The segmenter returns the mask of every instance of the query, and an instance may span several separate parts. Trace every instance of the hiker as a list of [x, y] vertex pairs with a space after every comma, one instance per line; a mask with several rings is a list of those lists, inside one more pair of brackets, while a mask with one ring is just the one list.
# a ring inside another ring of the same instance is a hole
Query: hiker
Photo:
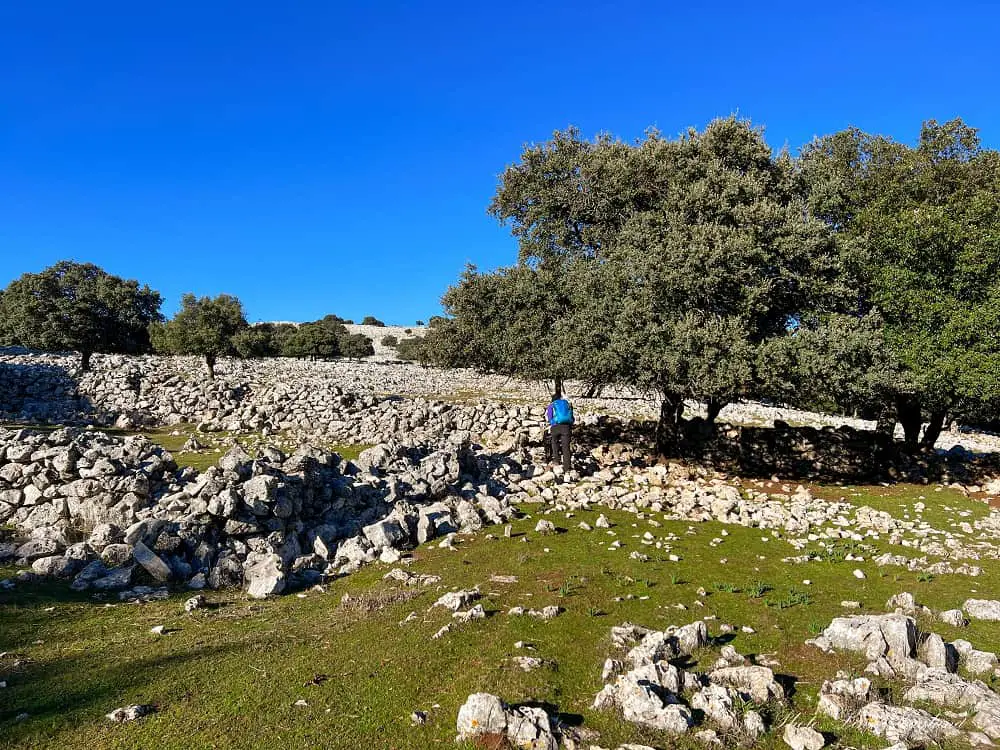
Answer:
[[574, 420], [572, 405], [557, 391], [552, 397], [551, 402], [546, 409], [546, 419], [549, 426], [551, 456], [550, 460], [559, 462], [561, 457], [563, 470], [568, 473], [572, 470], [570, 446], [572, 427]]

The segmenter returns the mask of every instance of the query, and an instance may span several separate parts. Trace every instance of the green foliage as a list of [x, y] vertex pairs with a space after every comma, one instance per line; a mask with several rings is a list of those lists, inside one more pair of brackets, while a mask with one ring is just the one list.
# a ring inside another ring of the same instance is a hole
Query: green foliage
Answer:
[[163, 324], [154, 324], [150, 329], [150, 335], [157, 352], [186, 355], [196, 355], [204, 357], [210, 378], [214, 376], [214, 365], [217, 357], [235, 354], [234, 336], [248, 326], [240, 301], [232, 295], [222, 294], [214, 298], [204, 297], [198, 298], [189, 293], [182, 297], [181, 308], [173, 319]]
[[807, 606], [812, 603], [813, 599], [810, 595], [797, 589], [790, 588], [786, 596], [779, 599], [765, 598], [764, 601], [765, 606], [781, 610], [799, 606]]
[[399, 341], [398, 337], [391, 335], [387, 335], [382, 338], [380, 342], [382, 346], [390, 347], [394, 348], [398, 345]]
[[326, 359], [341, 356], [351, 358], [359, 358], [375, 354], [372, 340], [362, 334], [349, 334], [342, 319], [335, 315], [328, 315], [320, 320], [301, 324], [282, 337], [280, 351], [283, 356], [300, 358], [304, 357]]
[[744, 587], [743, 590], [749, 597], [756, 599], [762, 598], [767, 593], [773, 590], [773, 586], [766, 582], [758, 580], [753, 580]]
[[519, 264], [484, 275], [470, 267], [442, 301], [451, 323], [430, 334], [427, 344], [433, 362], [556, 380], [576, 378], [593, 383], [621, 382], [663, 395], [659, 440], [661, 451], [667, 452], [686, 397], [719, 405], [738, 398], [761, 395], [763, 379], [758, 372], [761, 351], [772, 340], [786, 336], [790, 322], [829, 307], [839, 292], [840, 260], [828, 226], [812, 216], [799, 194], [791, 158], [772, 155], [760, 131], [735, 118], [726, 118], [671, 141], [654, 132], [632, 146], [605, 136], [586, 142], [575, 129], [556, 134], [550, 142], [525, 148], [520, 162], [504, 172], [490, 211], [510, 226], [520, 245]]
[[346, 335], [340, 339], [339, 344], [341, 356], [359, 359], [363, 357], [374, 355], [374, 348], [372, 340], [361, 333]]
[[742, 589], [737, 585], [727, 581], [722, 582], [717, 582], [713, 583], [713, 588], [717, 591], [728, 593], [740, 593]]
[[850, 281], [850, 305], [860, 316], [876, 310], [884, 322], [885, 339], [901, 370], [892, 390], [914, 403], [918, 429], [921, 405], [938, 430], [948, 411], [967, 411], [984, 402], [996, 402], [1000, 393], [1000, 352], [995, 335], [1000, 318], [1000, 184], [1000, 153], [981, 148], [977, 131], [957, 119], [945, 123], [925, 122], [916, 148], [851, 129], [815, 141], [803, 151], [799, 172], [812, 207], [835, 230]]
[[141, 353], [149, 350], [148, 325], [163, 320], [160, 312], [161, 296], [147, 286], [109, 274], [94, 264], [61, 261], [38, 273], [27, 273], [12, 282], [0, 297], [0, 337], [4, 342], [47, 351], [77, 350], [83, 355], [83, 367], [87, 367], [91, 353]]
[[374, 326], [381, 327], [385, 327], [385, 323], [370, 315], [363, 318], [360, 325]]
[[323, 320], [300, 324], [285, 340], [282, 349], [282, 356], [301, 358], [307, 357], [325, 359], [341, 355], [340, 342], [347, 334], [346, 329], [343, 324], [329, 316]]
[[876, 416], [878, 407], [902, 376], [887, 343], [881, 316], [874, 311], [863, 317], [833, 313], [805, 320], [784, 335], [769, 340], [758, 351], [756, 369], [760, 384], [760, 392], [773, 400], [827, 413], [843, 413], [860, 412], [870, 417]]
[[234, 334], [232, 341], [233, 347], [237, 355], [244, 359], [253, 359], [279, 356], [280, 352], [280, 345], [274, 325], [265, 323], [244, 328]]
[[414, 362], [426, 365], [430, 363], [430, 357], [424, 341], [424, 337], [418, 336], [401, 339], [396, 346], [396, 353], [398, 358], [404, 361]]

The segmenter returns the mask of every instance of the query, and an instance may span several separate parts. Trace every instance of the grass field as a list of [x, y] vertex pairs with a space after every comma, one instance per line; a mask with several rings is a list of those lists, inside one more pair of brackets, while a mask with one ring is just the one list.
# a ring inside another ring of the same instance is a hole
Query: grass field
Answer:
[[[669, 741], [590, 708], [605, 658], [613, 654], [608, 629], [625, 621], [657, 628], [710, 616], [709, 633], [718, 636], [720, 623], [753, 627], [754, 633], [737, 632], [731, 644], [743, 654], [775, 654], [792, 692], [787, 706], [768, 709], [773, 724], [811, 719], [818, 687], [839, 669], [859, 671], [864, 662], [845, 656], [828, 656], [802, 643], [843, 612], [841, 600], [859, 600], [866, 611], [881, 612], [888, 597], [905, 590], [936, 609], [959, 607], [968, 596], [994, 597], [1000, 583], [1000, 562], [982, 560], [983, 576], [931, 576], [828, 557], [828, 561], [791, 565], [780, 562], [795, 550], [768, 532], [712, 522], [694, 525], [660, 520], [657, 528], [631, 514], [607, 512], [614, 528], [583, 531], [576, 524], [595, 521], [597, 512], [548, 515], [563, 531], [547, 538], [533, 533], [540, 506], [524, 506], [530, 517], [515, 522], [513, 538], [478, 536], [463, 539], [456, 552], [430, 545], [416, 549], [410, 571], [441, 575], [441, 584], [423, 590], [381, 581], [389, 566], [375, 565], [318, 591], [256, 603], [233, 591], [207, 592], [212, 607], [184, 614], [185, 591], [166, 601], [140, 605], [97, 601], [59, 584], [22, 585], [0, 596], [0, 681], [0, 748], [404, 748], [453, 747], [457, 710], [472, 691], [494, 692], [509, 702], [538, 701], [569, 720], [600, 732], [600, 745], [639, 740], [660, 747], [696, 747], [695, 740]], [[981, 516], [987, 508], [951, 490], [899, 486], [829, 489], [835, 496], [912, 517], [919, 497], [929, 498], [923, 515], [941, 527], [954, 512]], [[452, 618], [443, 608], [427, 609], [447, 589], [480, 585], [489, 618], [457, 626], [438, 641], [430, 637]], [[962, 637], [988, 651], [1000, 647], [1000, 623], [974, 623], [962, 631], [937, 622], [926, 624], [947, 639]], [[155, 703], [158, 712], [132, 724], [112, 725], [103, 714], [130, 703]], [[539, 608], [553, 603], [566, 611], [550, 623], [505, 614], [512, 605]], [[879, 742], [827, 721], [816, 724], [846, 745], [877, 747]], [[527, 653], [544, 658], [547, 666], [526, 674], [510, 662], [512, 656]], [[638, 538], [647, 530], [667, 543], [678, 562]], [[411, 726], [410, 714], [418, 709], [429, 713], [426, 726]], [[718, 648], [701, 655], [693, 668], [708, 669]], [[770, 732], [763, 747], [782, 747], [779, 730]], [[491, 575], [516, 575], [517, 584], [490, 583]], [[630, 560], [629, 552], [637, 549], [651, 556], [649, 563]], [[534, 652], [515, 649], [517, 640], [534, 644]], [[149, 633], [156, 624], [168, 628], [164, 637]], [[867, 573], [864, 581], [852, 577], [854, 567]], [[412, 611], [417, 620], [399, 624]]]

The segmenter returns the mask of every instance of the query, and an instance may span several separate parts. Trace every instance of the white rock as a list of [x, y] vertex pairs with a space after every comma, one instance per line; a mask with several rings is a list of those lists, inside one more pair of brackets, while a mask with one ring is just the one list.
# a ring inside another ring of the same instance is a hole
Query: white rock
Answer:
[[957, 627], [964, 627], [967, 625], [967, 621], [962, 610], [960, 609], [944, 610], [938, 614], [938, 619], [947, 624]]
[[993, 621], [1000, 620], [1000, 601], [996, 600], [968, 599], [964, 603], [962, 608], [969, 618], [974, 619]]
[[105, 717], [114, 722], [119, 723], [130, 722], [155, 712], [155, 707], [151, 705], [140, 705], [136, 704], [116, 709], [109, 713]]
[[892, 706], [875, 701], [862, 708], [858, 716], [858, 724], [864, 729], [892, 743], [903, 743], [908, 747], [939, 743], [959, 736], [961, 732], [946, 720], [939, 719], [920, 709], [902, 706]]
[[788, 746], [794, 750], [821, 750], [826, 744], [822, 734], [809, 727], [786, 724], [783, 734], [783, 740]]
[[480, 592], [476, 589], [449, 592], [440, 597], [431, 607], [443, 607], [454, 612], [470, 604], [480, 597]]

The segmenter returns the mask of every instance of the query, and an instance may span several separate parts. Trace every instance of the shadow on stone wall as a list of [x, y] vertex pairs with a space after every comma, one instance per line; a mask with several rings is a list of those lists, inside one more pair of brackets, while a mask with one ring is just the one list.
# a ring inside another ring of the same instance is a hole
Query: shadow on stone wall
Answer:
[[[766, 478], [777, 476], [783, 479], [849, 483], [884, 481], [979, 483], [1000, 471], [1000, 454], [974, 454], [959, 447], [946, 452], [911, 450], [886, 435], [847, 427], [823, 427], [794, 426], [778, 421], [771, 427], [754, 427], [707, 423], [703, 418], [684, 421], [683, 438], [676, 458], [745, 477]], [[574, 439], [582, 446], [592, 449], [620, 444], [618, 458], [649, 460], [654, 442], [655, 423], [633, 421], [625, 423], [602, 417], [596, 425], [581, 425], [575, 431]]]
[[11, 422], [39, 424], [72, 424], [86, 422], [102, 423], [102, 416], [88, 397], [80, 393], [75, 374], [63, 366], [44, 363], [29, 364], [0, 362], [0, 420]]

